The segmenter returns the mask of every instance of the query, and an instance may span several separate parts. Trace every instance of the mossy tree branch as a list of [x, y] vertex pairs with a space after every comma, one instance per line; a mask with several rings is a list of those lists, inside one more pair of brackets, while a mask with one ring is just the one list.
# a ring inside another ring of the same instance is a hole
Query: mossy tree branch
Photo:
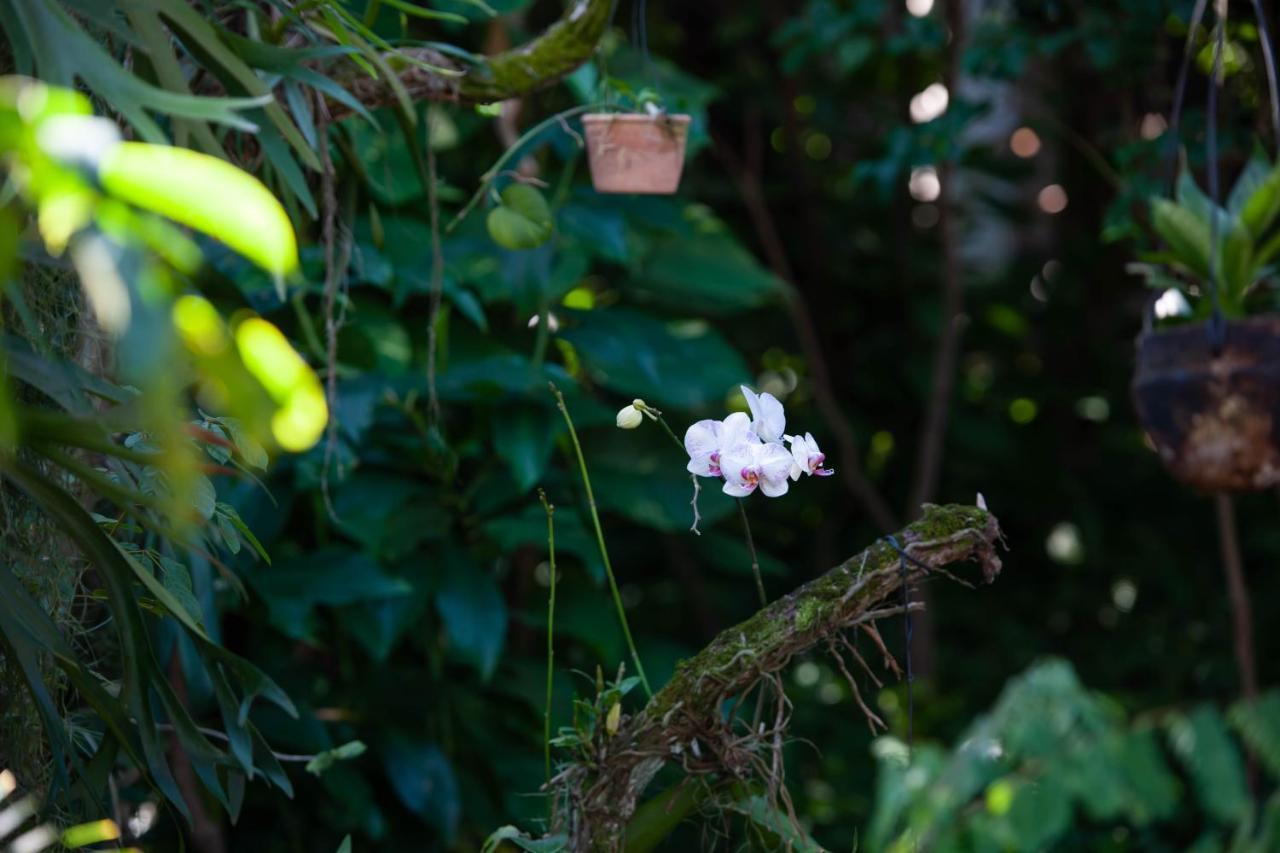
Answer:
[[[572, 765], [557, 776], [560, 807], [556, 826], [570, 835], [570, 850], [616, 849], [646, 787], [666, 761], [679, 761], [690, 774], [711, 774], [723, 780], [742, 781], [761, 774], [760, 753], [770, 748], [768, 741], [724, 716], [725, 701], [746, 695], [762, 681], [780, 691], [778, 675], [796, 655], [837, 640], [847, 628], [873, 625], [875, 620], [902, 612], [898, 601], [903, 581], [899, 552], [885, 538], [721, 634], [693, 658], [683, 661], [668, 684], [658, 691], [639, 714], [625, 720], [613, 736], [604, 735], [597, 761]], [[921, 518], [895, 535], [910, 558], [905, 575], [908, 586], [959, 561], [976, 561], [982, 568], [984, 581], [992, 582], [1002, 567], [996, 549], [1002, 537], [997, 519], [980, 507], [925, 505]], [[758, 779], [776, 790], [779, 778]], [[776, 696], [781, 709], [786, 697]]]
[[[531, 41], [512, 49], [465, 64], [432, 48], [406, 48], [385, 55], [386, 64], [399, 75], [399, 81], [412, 100], [487, 103], [520, 97], [554, 84], [591, 58], [610, 21], [615, 0], [573, 0], [559, 19]], [[369, 77], [352, 64], [350, 78], [339, 80], [360, 102], [371, 108], [393, 104], [397, 98], [385, 81]], [[444, 74], [405, 60], [410, 57], [433, 67], [454, 70], [457, 74]], [[335, 101], [329, 105], [335, 118], [348, 114], [349, 109]]]

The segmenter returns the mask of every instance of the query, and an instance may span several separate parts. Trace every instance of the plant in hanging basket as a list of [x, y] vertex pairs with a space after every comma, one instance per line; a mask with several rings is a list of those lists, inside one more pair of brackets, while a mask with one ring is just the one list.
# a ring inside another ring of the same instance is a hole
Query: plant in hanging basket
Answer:
[[644, 112], [590, 113], [583, 116], [587, 154], [593, 184], [597, 192], [616, 194], [673, 194], [679, 186], [691, 116], [684, 114], [670, 114], [653, 109]]
[[1273, 227], [1280, 212], [1280, 169], [1258, 156], [1247, 165], [1222, 207], [1205, 196], [1185, 168], [1178, 182], [1176, 200], [1154, 199], [1151, 210], [1153, 227], [1168, 247], [1128, 267], [1164, 293], [1154, 303], [1154, 318], [1137, 339], [1137, 363], [1131, 391], [1140, 421], [1166, 468], [1180, 481], [1207, 492], [1259, 490], [1280, 484], [1280, 314], [1276, 314], [1275, 259], [1280, 252], [1280, 230]]

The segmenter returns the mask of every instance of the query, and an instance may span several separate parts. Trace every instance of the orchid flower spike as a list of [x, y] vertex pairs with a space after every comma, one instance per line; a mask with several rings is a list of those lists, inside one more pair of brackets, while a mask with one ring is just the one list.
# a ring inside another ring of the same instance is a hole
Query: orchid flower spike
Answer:
[[758, 395], [745, 385], [740, 387], [751, 413], [753, 431], [760, 441], [768, 443], [778, 442], [782, 439], [785, 427], [785, 415], [782, 403], [770, 393], [764, 392]]
[[726, 450], [755, 441], [749, 418], [745, 413], [738, 412], [730, 415], [722, 421], [708, 419], [696, 422], [687, 429], [684, 439], [685, 448], [690, 457], [687, 470], [696, 475], [706, 477], [722, 477], [721, 460]]
[[821, 477], [830, 476], [836, 472], [832, 469], [822, 467], [826, 457], [820, 450], [816, 441], [810, 432], [802, 436], [787, 436], [791, 451], [792, 463], [790, 474], [792, 480], [798, 480], [802, 473]]
[[721, 469], [726, 481], [722, 490], [732, 497], [746, 497], [758, 488], [769, 498], [785, 495], [789, 488], [788, 477], [793, 464], [793, 458], [780, 443], [743, 443], [726, 450], [721, 458]]

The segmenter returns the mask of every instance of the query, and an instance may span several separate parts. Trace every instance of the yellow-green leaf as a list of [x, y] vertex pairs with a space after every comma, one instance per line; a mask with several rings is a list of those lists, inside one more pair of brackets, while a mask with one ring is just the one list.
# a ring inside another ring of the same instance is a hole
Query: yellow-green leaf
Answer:
[[298, 265], [296, 239], [291, 222], [281, 204], [260, 181], [225, 161], [187, 149], [127, 141], [113, 147], [101, 160], [98, 178], [109, 194], [212, 236], [279, 277], [292, 272]]
[[552, 216], [546, 200], [536, 188], [522, 184], [512, 184], [502, 191], [500, 204], [490, 211], [486, 223], [490, 235], [496, 243], [506, 249], [515, 250], [536, 248], [546, 242], [552, 234]]

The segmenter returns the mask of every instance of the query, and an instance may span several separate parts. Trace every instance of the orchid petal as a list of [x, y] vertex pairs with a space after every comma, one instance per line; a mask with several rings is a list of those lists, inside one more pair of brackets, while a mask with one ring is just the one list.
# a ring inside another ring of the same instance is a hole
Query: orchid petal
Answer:
[[684, 446], [688, 454], [693, 457], [709, 455], [719, 450], [722, 426], [721, 422], [709, 418], [695, 423], [688, 428], [684, 437]]
[[780, 480], [774, 480], [762, 479], [759, 485], [761, 492], [768, 497], [778, 497], [786, 494], [789, 488], [789, 482], [785, 477]]
[[752, 425], [756, 434], [763, 442], [778, 442], [783, 436], [785, 428], [785, 413], [782, 403], [770, 393], [765, 392], [758, 395], [745, 386], [740, 386], [752, 415]]

